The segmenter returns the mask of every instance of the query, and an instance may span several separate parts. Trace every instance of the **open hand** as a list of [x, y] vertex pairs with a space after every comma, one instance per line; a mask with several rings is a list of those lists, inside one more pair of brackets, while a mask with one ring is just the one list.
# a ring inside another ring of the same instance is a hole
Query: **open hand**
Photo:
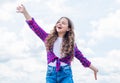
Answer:
[[24, 6], [23, 5], [22, 3], [21, 5], [17, 7], [17, 13], [22, 13], [26, 12], [26, 10]]

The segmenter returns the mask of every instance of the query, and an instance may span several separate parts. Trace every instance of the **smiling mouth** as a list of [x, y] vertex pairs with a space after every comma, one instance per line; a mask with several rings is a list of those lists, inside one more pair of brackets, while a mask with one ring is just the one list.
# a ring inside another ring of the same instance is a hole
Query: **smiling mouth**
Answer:
[[62, 29], [62, 27], [58, 27], [58, 29]]

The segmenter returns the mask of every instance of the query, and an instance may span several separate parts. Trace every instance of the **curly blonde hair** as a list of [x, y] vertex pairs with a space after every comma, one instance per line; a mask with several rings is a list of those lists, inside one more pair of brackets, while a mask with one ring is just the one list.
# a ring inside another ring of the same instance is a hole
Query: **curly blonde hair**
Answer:
[[[56, 24], [63, 18], [67, 19], [68, 21], [68, 25], [69, 31], [66, 31], [65, 35], [63, 37], [62, 44], [61, 53], [62, 57], [71, 56], [71, 60], [73, 60], [74, 54], [74, 29], [73, 31], [74, 28], [72, 22], [69, 18], [65, 17], [61, 17], [57, 22]], [[58, 32], [56, 30], [56, 26], [54, 26], [54, 28], [51, 33], [50, 33], [46, 39], [46, 47], [47, 51], [51, 50], [53, 47], [53, 45], [56, 40], [58, 36]]]

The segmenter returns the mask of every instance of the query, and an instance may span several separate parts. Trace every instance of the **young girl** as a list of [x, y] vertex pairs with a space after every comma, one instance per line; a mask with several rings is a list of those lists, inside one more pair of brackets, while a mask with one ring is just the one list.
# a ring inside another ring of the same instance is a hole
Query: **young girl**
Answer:
[[52, 32], [49, 34], [44, 31], [35, 21], [34, 18], [31, 17], [23, 5], [17, 7], [17, 12], [22, 13], [24, 15], [29, 26], [37, 35], [45, 44], [47, 52], [47, 60], [48, 64], [46, 78], [46, 83], [74, 83], [73, 80], [71, 66], [71, 61], [72, 61], [74, 56], [81, 62], [84, 67], [88, 67], [92, 70], [94, 71], [95, 80], [97, 80], [97, 75], [98, 69], [93, 66], [90, 61], [87, 60], [80, 51], [75, 43], [74, 38], [74, 34], [73, 27], [72, 23], [70, 19], [66, 17], [61, 17], [57, 22], [54, 27]]

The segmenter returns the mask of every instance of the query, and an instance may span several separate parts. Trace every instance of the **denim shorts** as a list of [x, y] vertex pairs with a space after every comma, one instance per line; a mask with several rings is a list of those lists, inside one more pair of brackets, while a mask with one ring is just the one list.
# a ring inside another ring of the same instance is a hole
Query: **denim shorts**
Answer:
[[57, 73], [56, 68], [57, 67], [49, 66], [49, 64], [47, 68], [46, 79], [46, 83], [74, 83], [73, 80], [72, 73], [71, 66], [67, 65], [65, 66], [61, 66], [59, 71]]

